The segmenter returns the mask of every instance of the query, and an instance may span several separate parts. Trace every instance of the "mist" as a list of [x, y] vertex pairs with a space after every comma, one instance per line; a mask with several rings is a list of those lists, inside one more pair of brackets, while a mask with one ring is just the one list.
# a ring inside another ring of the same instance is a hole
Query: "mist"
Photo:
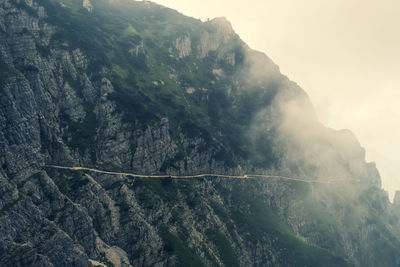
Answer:
[[276, 0], [264, 1], [260, 0], [246, 1], [208, 1], [159, 0], [155, 2], [178, 10], [184, 14], [203, 19], [224, 16], [232, 23], [234, 29], [251, 48], [265, 52], [280, 67], [281, 71], [305, 90], [316, 109], [319, 120], [327, 126], [337, 129], [350, 129], [366, 150], [367, 161], [375, 161], [382, 177], [383, 188], [389, 191], [392, 199], [395, 190], [400, 188], [400, 182], [397, 176], [397, 166], [400, 166], [400, 157], [398, 152], [400, 129], [398, 122], [400, 118], [400, 111], [396, 102], [400, 93], [400, 78], [397, 73], [400, 68], [400, 38], [398, 26], [400, 22], [398, 14], [400, 2], [392, 0], [374, 1], [350, 1], [306, 0], [302, 1]]

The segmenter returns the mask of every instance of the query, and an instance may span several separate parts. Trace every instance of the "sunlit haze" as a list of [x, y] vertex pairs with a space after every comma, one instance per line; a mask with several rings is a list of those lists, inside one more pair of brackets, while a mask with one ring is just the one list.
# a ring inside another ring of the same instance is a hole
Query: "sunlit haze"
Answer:
[[397, 177], [397, 168], [400, 164], [399, 148], [400, 142], [400, 108], [398, 102], [400, 98], [400, 27], [400, 15], [400, 0], [384, 0], [380, 1], [362, 0], [304, 0], [300, 1], [284, 0], [254, 0], [244, 1], [210, 0], [197, 1], [187, 0], [156, 0], [160, 4], [175, 9], [186, 15], [204, 19], [225, 16], [232, 24], [234, 29], [250, 47], [264, 52], [280, 66], [281, 72], [300, 85], [309, 95], [317, 111], [320, 121], [326, 125], [336, 129], [347, 128], [354, 132], [367, 153], [367, 160], [376, 162], [382, 177], [383, 187], [393, 196], [394, 190], [400, 190], [400, 181]]

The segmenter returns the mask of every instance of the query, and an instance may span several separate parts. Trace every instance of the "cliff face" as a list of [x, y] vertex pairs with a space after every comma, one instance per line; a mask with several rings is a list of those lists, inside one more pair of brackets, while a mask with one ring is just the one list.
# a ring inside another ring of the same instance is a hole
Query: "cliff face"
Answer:
[[[400, 262], [400, 230], [398, 213], [380, 188], [380, 177], [374, 165], [365, 162], [364, 150], [350, 132], [327, 129], [318, 123], [311, 104], [303, 90], [280, 73], [278, 68], [266, 55], [252, 50], [238, 38], [227, 19], [219, 18], [203, 23], [149, 2], [113, 1], [0, 0], [0, 244], [0, 265], [21, 266], [88, 266], [105, 264], [109, 266], [269, 266], [398, 266]], [[207, 173], [239, 175], [245, 173], [276, 175], [316, 181], [312, 183], [278, 179], [258, 179], [236, 180], [221, 178], [185, 179], [147, 179], [54, 169], [45, 165], [78, 166], [143, 174], [190, 174]]]

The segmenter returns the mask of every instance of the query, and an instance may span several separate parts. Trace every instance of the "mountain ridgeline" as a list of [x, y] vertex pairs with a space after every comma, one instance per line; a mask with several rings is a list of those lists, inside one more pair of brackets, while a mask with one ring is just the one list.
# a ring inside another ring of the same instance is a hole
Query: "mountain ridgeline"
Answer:
[[[351, 132], [331, 130], [319, 123], [307, 95], [299, 86], [280, 73], [279, 69], [267, 56], [248, 47], [239, 37], [224, 17], [202, 22], [148, 1], [107, 0], [0, 0], [0, 266], [390, 266], [400, 266], [400, 203], [391, 204], [381, 187], [379, 174], [374, 164], [365, 162], [365, 152]], [[50, 167], [57, 165], [147, 175], [168, 175], [163, 178], [150, 178]], [[172, 179], [172, 177], [210, 173], [209, 177]], [[211, 174], [248, 177], [244, 179], [215, 176]]]

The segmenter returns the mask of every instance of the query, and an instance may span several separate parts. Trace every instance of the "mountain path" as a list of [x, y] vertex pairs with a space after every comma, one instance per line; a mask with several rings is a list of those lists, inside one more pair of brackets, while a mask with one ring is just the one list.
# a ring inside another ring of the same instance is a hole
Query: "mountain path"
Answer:
[[60, 169], [64, 169], [76, 171], [87, 171], [99, 173], [103, 174], [116, 175], [128, 176], [140, 178], [161, 178], [184, 179], [190, 179], [210, 177], [232, 178], [235, 179], [247, 179], [260, 177], [261, 178], [276, 179], [280, 179], [298, 181], [313, 184], [311, 183], [330, 184], [334, 182], [345, 181], [349, 179], [331, 179], [327, 181], [311, 180], [307, 180], [298, 178], [281, 176], [273, 175], [251, 174], [235, 175], [213, 174], [208, 174], [186, 175], [148, 175], [131, 173], [123, 172], [115, 172], [96, 169], [83, 167], [73, 167], [54, 165], [48, 165], [44, 167]]

